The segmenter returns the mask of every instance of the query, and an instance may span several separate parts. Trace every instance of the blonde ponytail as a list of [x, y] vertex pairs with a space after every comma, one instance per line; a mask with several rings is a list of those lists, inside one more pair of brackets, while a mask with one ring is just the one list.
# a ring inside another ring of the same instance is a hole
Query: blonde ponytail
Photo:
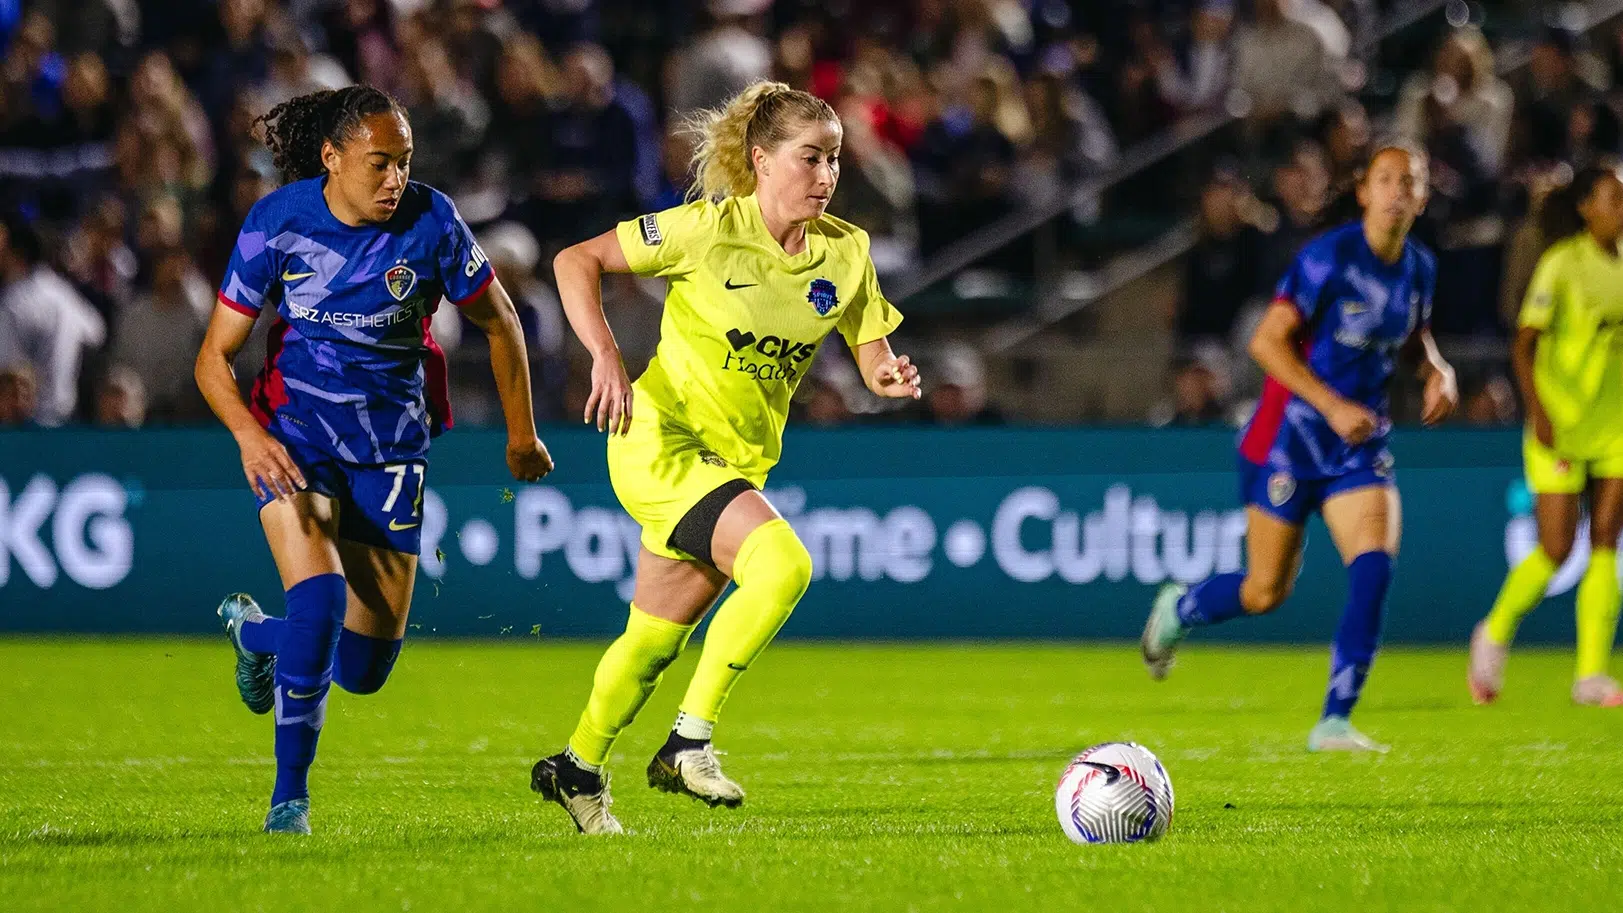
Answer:
[[807, 92], [796, 90], [781, 82], [759, 81], [749, 86], [719, 109], [701, 111], [687, 121], [685, 129], [699, 140], [692, 160], [695, 179], [687, 194], [688, 199], [719, 199], [729, 196], [747, 196], [756, 190], [756, 180], [751, 151], [756, 145], [770, 152], [791, 136], [795, 128], [804, 123], [825, 120], [838, 122], [837, 115], [828, 103]]

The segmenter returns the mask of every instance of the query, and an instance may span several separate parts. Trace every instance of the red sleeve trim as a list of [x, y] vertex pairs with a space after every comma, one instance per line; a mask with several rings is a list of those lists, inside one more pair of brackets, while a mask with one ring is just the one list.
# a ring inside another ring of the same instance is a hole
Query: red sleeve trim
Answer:
[[475, 290], [463, 298], [452, 300], [453, 304], [458, 307], [462, 307], [484, 294], [496, 277], [493, 268]]
[[250, 317], [256, 317], [260, 314], [259, 310], [246, 305], [241, 304], [227, 297], [223, 291], [217, 293], [217, 299], [219, 303], [224, 305], [231, 309]]

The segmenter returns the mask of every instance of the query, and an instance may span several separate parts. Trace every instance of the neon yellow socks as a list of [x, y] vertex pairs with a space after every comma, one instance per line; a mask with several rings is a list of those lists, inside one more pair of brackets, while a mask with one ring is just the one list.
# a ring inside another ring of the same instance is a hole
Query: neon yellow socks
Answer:
[[1577, 657], [1576, 677], [1580, 679], [1606, 673], [1617, 626], [1621, 595], [1617, 573], [1616, 551], [1612, 549], [1598, 549], [1592, 552], [1589, 564], [1576, 593]]
[[657, 687], [664, 671], [681, 653], [696, 625], [681, 625], [647, 614], [632, 603], [626, 630], [607, 650], [597, 666], [592, 691], [568, 746], [582, 761], [594, 766], [603, 766], [618, 735], [628, 726]]
[[688, 716], [714, 722], [739, 676], [757, 659], [784, 624], [811, 581], [812, 563], [807, 551], [787, 522], [779, 518], [759, 526], [744, 539], [734, 564], [733, 577], [738, 589], [721, 604], [707, 631], [699, 664], [679, 709]]
[[1533, 551], [1509, 572], [1486, 620], [1488, 638], [1498, 645], [1507, 645], [1512, 641], [1523, 617], [1540, 603], [1557, 568], [1542, 547], [1535, 547]]

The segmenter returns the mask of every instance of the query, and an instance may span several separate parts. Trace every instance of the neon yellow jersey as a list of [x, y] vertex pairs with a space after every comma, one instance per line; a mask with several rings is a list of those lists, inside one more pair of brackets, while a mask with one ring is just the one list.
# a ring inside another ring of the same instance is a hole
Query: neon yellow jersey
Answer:
[[1542, 330], [1535, 357], [1534, 380], [1538, 394], [1553, 427], [1557, 452], [1569, 457], [1596, 458], [1623, 448], [1623, 312], [1623, 258], [1607, 254], [1586, 231], [1555, 244], [1544, 253], [1537, 266], [1520, 315], [1520, 326]]
[[703, 200], [620, 223], [616, 235], [632, 271], [670, 279], [656, 355], [635, 383], [634, 410], [653, 408], [667, 421], [689, 432], [751, 480], [762, 479], [778, 460], [792, 395], [826, 336], [837, 328], [851, 348], [883, 338], [901, 323], [901, 314], [882, 296], [870, 257], [868, 233], [828, 214], [807, 225], [805, 250], [789, 256], [767, 230], [755, 196]]

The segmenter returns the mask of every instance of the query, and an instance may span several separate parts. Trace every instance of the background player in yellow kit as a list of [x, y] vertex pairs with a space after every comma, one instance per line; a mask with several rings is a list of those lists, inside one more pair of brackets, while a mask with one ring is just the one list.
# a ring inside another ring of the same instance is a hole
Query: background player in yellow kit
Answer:
[[1523, 454], [1528, 485], [1535, 494], [1539, 546], [1509, 573], [1490, 614], [1474, 629], [1468, 684], [1477, 703], [1491, 702], [1501, 692], [1506, 655], [1521, 618], [1540, 602], [1554, 573], [1571, 553], [1579, 522], [1582, 496], [1587, 495], [1592, 548], [1589, 565], [1577, 592], [1577, 663], [1572, 698], [1578, 704], [1612, 707], [1623, 705], [1623, 689], [1606, 672], [1621, 603], [1615, 553], [1623, 521], [1623, 263], [1618, 246], [1623, 233], [1623, 173], [1615, 166], [1585, 168], [1552, 206], [1563, 206], [1570, 221], [1564, 238], [1543, 254], [1528, 290], [1513, 351], [1513, 362], [1528, 414]]
[[[712, 728], [731, 689], [780, 629], [810, 582], [813, 567], [805, 547], [760, 491], [779, 454], [791, 396], [826, 336], [837, 329], [855, 355], [870, 391], [885, 397], [919, 397], [917, 367], [893, 353], [886, 337], [902, 319], [879, 290], [865, 231], [824, 213], [838, 180], [842, 127], [828, 103], [782, 84], [759, 82], [694, 124], [701, 138], [692, 203], [632, 220], [560, 253], [553, 265], [570, 324], [594, 358], [586, 421], [610, 432], [608, 459], [613, 487], [624, 508], [642, 525], [642, 544], [629, 623], [599, 662], [591, 695], [566, 750], [536, 763], [531, 788], [564, 807], [583, 833], [618, 833], [603, 768], [616, 737], [630, 724], [731, 578], [738, 588], [717, 610], [672, 733], [647, 770], [650, 786], [730, 807], [743, 803], [744, 791], [723, 774], [711, 744]], [[600, 275], [627, 271], [670, 279], [656, 356], [633, 386], [600, 305]]]

